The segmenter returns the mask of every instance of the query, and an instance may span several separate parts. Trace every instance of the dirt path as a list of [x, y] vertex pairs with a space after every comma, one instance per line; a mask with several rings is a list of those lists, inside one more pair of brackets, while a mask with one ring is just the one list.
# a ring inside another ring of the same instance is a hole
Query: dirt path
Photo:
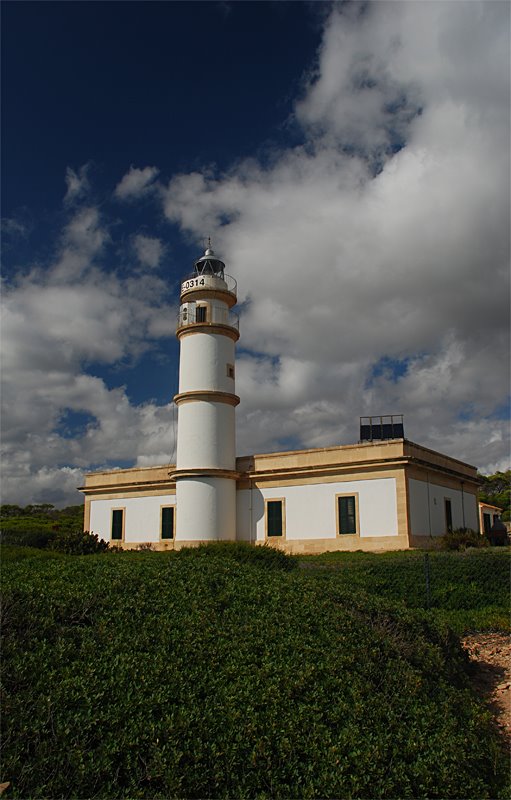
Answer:
[[511, 635], [503, 633], [479, 633], [464, 636], [461, 641], [475, 667], [472, 683], [476, 691], [485, 701], [495, 720], [496, 724], [511, 747]]

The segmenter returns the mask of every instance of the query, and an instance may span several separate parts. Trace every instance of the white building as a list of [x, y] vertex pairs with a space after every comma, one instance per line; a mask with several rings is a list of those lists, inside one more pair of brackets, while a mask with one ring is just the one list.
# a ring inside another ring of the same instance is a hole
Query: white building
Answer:
[[177, 335], [181, 345], [179, 391], [174, 399], [179, 409], [176, 465], [88, 473], [85, 484], [85, 529], [128, 549], [147, 543], [160, 550], [219, 540], [240, 540], [261, 544], [266, 542], [290, 552], [313, 553], [336, 550], [390, 550], [425, 545], [448, 530], [463, 527], [479, 530], [476, 468], [400, 438], [319, 449], [235, 457], [235, 406], [240, 402], [235, 392], [235, 344], [239, 336], [237, 318], [232, 309], [236, 303], [236, 282], [224, 273], [224, 264], [209, 248], [181, 285], [180, 310]]

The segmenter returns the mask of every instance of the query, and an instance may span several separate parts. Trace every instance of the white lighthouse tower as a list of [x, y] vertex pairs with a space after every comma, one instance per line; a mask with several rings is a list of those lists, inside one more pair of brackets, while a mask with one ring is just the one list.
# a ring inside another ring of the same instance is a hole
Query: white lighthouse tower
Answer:
[[224, 273], [225, 265], [208, 246], [204, 255], [195, 262], [193, 272], [182, 281], [177, 336], [180, 342], [179, 393], [173, 398], [178, 407], [178, 425], [176, 471], [176, 543], [236, 539], [235, 407], [240, 401], [235, 392], [235, 344], [239, 337], [238, 318], [231, 310], [237, 300], [235, 280]]

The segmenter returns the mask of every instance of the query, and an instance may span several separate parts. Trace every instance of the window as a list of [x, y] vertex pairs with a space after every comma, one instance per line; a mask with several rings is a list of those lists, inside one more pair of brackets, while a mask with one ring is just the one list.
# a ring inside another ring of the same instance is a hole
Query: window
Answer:
[[277, 500], [266, 500], [266, 529], [267, 537], [280, 537], [284, 535], [284, 499], [279, 499]]
[[112, 509], [111, 526], [111, 540], [122, 540], [124, 533], [124, 509]]
[[207, 312], [207, 307], [205, 306], [197, 306], [196, 309], [196, 322], [199, 323], [206, 322]]
[[358, 495], [337, 495], [338, 511], [338, 535], [352, 535], [357, 534], [357, 526]]
[[227, 377], [234, 379], [235, 375], [234, 365], [232, 364], [227, 364]]
[[451, 500], [445, 497], [444, 501], [445, 511], [445, 515], [446, 531], [449, 532], [453, 530], [452, 511], [452, 507]]
[[172, 540], [174, 537], [174, 506], [161, 507], [161, 540]]

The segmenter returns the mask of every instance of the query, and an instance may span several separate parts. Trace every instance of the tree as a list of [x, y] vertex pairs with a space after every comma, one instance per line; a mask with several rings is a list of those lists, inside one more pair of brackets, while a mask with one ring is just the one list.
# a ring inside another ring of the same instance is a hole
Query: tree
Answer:
[[502, 519], [507, 522], [510, 518], [511, 492], [511, 469], [505, 472], [497, 472], [492, 475], [485, 476], [481, 474], [479, 477], [482, 482], [479, 494], [479, 500], [502, 508]]

